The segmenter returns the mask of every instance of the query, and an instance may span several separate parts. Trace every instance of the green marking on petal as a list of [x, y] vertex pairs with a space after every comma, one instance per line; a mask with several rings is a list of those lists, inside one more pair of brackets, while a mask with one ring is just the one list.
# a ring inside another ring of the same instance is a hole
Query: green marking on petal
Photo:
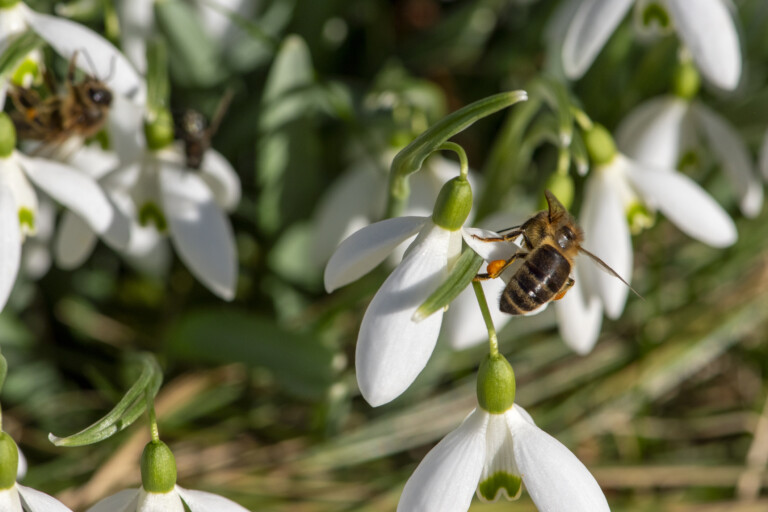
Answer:
[[654, 2], [650, 2], [645, 8], [642, 13], [642, 22], [644, 26], [651, 27], [655, 23], [665, 29], [671, 26], [671, 20], [669, 14], [661, 4]]
[[[29, 87], [40, 75], [39, 65], [34, 59], [26, 58], [21, 63], [14, 72], [11, 77], [11, 83], [20, 87]], [[31, 80], [26, 80], [27, 76], [31, 76]]]
[[35, 216], [34, 212], [27, 208], [23, 207], [18, 210], [19, 223], [22, 228], [22, 231], [29, 232], [34, 232], [35, 228]]
[[139, 210], [139, 214], [138, 216], [140, 225], [144, 227], [154, 223], [155, 228], [160, 232], [165, 232], [167, 229], [167, 222], [163, 213], [159, 206], [152, 202], [145, 202]]
[[478, 496], [484, 501], [497, 501], [502, 495], [509, 500], [515, 500], [519, 498], [522, 490], [522, 480], [520, 476], [502, 471], [498, 471], [479, 483], [478, 486]]
[[647, 209], [645, 205], [637, 201], [629, 206], [626, 211], [627, 218], [631, 234], [636, 235], [655, 224], [656, 217], [655, 213]]

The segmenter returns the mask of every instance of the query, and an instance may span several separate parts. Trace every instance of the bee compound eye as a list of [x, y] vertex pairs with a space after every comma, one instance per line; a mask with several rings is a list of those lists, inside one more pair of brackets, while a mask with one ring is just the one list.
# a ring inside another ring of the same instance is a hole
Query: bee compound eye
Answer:
[[88, 91], [89, 98], [95, 103], [101, 105], [108, 105], [112, 102], [112, 97], [111, 92], [105, 89], [97, 88], [93, 88]]
[[567, 248], [575, 239], [575, 234], [569, 227], [565, 226], [558, 230], [557, 237], [557, 241], [558, 245], [562, 248]]

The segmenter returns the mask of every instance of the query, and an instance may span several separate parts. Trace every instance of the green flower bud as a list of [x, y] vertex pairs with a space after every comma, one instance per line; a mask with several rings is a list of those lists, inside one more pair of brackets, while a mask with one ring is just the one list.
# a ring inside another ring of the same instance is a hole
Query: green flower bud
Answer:
[[11, 119], [6, 113], [0, 111], [0, 158], [6, 158], [10, 156], [15, 148], [16, 144], [16, 133], [15, 128]]
[[18, 470], [18, 449], [13, 439], [6, 432], [0, 432], [0, 490], [10, 489], [15, 484]]
[[[546, 184], [545, 189], [553, 193], [555, 196], [568, 211], [572, 205], [575, 194], [575, 186], [573, 180], [569, 174], [556, 172], [551, 175]], [[547, 210], [548, 206], [543, 193], [539, 203], [540, 210]]]
[[513, 369], [508, 361], [500, 354], [486, 356], [478, 371], [477, 390], [477, 395], [479, 406], [486, 411], [493, 414], [502, 414], [511, 408], [514, 402], [516, 385]]
[[469, 215], [472, 205], [472, 191], [469, 182], [464, 178], [460, 177], [456, 177], [445, 183], [440, 192], [436, 201], [432, 218], [435, 224], [451, 231], [457, 231], [461, 228]]
[[611, 162], [617, 153], [615, 142], [609, 131], [602, 125], [595, 123], [592, 128], [584, 133], [584, 140], [588, 153], [593, 164], [597, 166]]
[[0, 0], [0, 9], [4, 9], [11, 8], [17, 5], [20, 1], [21, 0]]
[[172, 491], [176, 483], [177, 475], [177, 470], [175, 460], [173, 454], [166, 444], [161, 441], [151, 441], [146, 445], [141, 457], [141, 471], [142, 485], [145, 491], [162, 494]]
[[674, 94], [683, 99], [687, 100], [691, 100], [698, 94], [701, 84], [700, 74], [692, 62], [686, 62], [679, 65], [675, 70], [673, 76], [673, 90]]
[[172, 117], [170, 113], [167, 109], [158, 109], [152, 119], [145, 122], [144, 130], [148, 148], [152, 150], [159, 150], [168, 146], [173, 142], [174, 136], [174, 125]]

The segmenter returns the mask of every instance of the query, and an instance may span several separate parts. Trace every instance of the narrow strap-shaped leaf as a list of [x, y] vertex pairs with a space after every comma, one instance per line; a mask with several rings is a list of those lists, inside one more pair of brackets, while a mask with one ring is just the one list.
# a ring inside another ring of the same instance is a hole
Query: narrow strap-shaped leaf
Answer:
[[548, 77], [542, 77], [533, 80], [530, 86], [531, 94], [540, 96], [556, 114], [558, 122], [558, 128], [560, 143], [563, 147], [570, 145], [573, 134], [573, 127], [574, 121], [572, 111], [572, 102], [567, 90], [562, 84]]
[[476, 275], [483, 262], [483, 258], [469, 248], [466, 248], [457, 261], [448, 277], [419, 307], [413, 315], [413, 320], [417, 322], [425, 319], [434, 313], [450, 304], [471, 282]]
[[147, 43], [147, 100], [149, 108], [152, 110], [156, 109], [169, 108], [170, 88], [168, 73], [168, 51], [164, 40], [160, 38], [152, 38]]
[[21, 62], [29, 53], [43, 45], [44, 40], [31, 31], [27, 31], [12, 41], [0, 57], [0, 76], [4, 77], [12, 74]]
[[145, 353], [139, 357], [139, 363], [141, 367], [141, 375], [120, 401], [108, 414], [82, 431], [67, 437], [59, 437], [49, 433], [49, 441], [58, 446], [82, 446], [96, 443], [109, 437], [129, 426], [142, 414], [146, 407], [146, 392], [149, 388], [153, 397], [159, 388], [162, 381], [162, 373], [158, 364], [153, 356]]

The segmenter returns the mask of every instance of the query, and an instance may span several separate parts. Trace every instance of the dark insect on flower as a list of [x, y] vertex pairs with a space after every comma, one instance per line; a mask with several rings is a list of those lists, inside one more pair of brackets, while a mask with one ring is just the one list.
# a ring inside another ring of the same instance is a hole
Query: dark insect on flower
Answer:
[[232, 99], [232, 91], [228, 90], [220, 102], [209, 126], [204, 116], [198, 111], [191, 109], [186, 110], [176, 117], [176, 135], [184, 144], [184, 149], [187, 167], [196, 170], [200, 168], [206, 151], [210, 148], [212, 138], [217, 131]]

